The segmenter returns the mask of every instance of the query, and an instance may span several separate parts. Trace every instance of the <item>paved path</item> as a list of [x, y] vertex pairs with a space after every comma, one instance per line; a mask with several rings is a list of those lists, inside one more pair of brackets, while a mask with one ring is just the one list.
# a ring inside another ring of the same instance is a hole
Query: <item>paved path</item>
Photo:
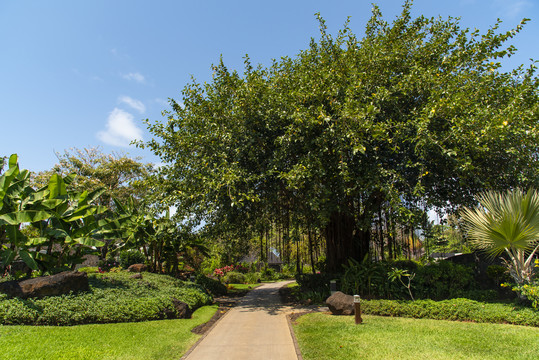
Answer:
[[284, 360], [297, 360], [295, 346], [288, 325], [286, 314], [292, 308], [281, 305], [277, 289], [292, 281], [281, 282], [264, 284], [252, 290], [233, 308], [229, 311], [218, 321], [213, 329], [182, 359], [189, 360], [227, 360], [258, 359], [269, 360], [273, 359]]

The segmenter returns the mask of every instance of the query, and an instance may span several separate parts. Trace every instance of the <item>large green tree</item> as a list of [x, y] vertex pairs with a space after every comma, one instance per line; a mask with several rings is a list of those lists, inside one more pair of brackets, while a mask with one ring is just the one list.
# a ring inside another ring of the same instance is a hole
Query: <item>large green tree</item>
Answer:
[[347, 23], [335, 37], [328, 33], [323, 20], [319, 16], [321, 35], [295, 57], [275, 60], [271, 66], [253, 68], [246, 57], [244, 76], [228, 70], [222, 61], [213, 68], [213, 81], [201, 84], [194, 81], [183, 89], [181, 102], [171, 101], [172, 108], [165, 122], [147, 123], [154, 139], [142, 145], [149, 148], [167, 164], [161, 171], [161, 183], [169, 201], [191, 211], [210, 226], [233, 223], [254, 229], [262, 222], [276, 223], [302, 230], [317, 228], [324, 233], [329, 270], [337, 270], [349, 257], [361, 260], [370, 250], [374, 218], [383, 211], [404, 223], [412, 222], [420, 211], [428, 208], [451, 209], [473, 202], [474, 195], [486, 189], [500, 189], [537, 184], [538, 129], [538, 80], [534, 65], [503, 72], [500, 61], [517, 50], [505, 44], [521, 30], [525, 20], [512, 31], [498, 33], [499, 22], [484, 34], [460, 27], [458, 19], [411, 17], [412, 1], [406, 1], [400, 16], [390, 24], [385, 21], [376, 5], [361, 39], [353, 34]]

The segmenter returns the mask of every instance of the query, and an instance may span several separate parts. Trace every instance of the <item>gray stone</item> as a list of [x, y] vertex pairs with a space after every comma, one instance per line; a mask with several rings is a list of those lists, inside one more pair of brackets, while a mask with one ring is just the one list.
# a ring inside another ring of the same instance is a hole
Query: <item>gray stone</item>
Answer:
[[141, 273], [136, 273], [132, 275], [131, 274], [130, 278], [135, 279], [141, 279], [143, 278]]
[[55, 275], [35, 278], [21, 281], [12, 281], [0, 283], [0, 292], [4, 293], [11, 297], [27, 298], [51, 296], [55, 296], [65, 294], [71, 292], [88, 291], [89, 287], [87, 273], [83, 272], [75, 272], [67, 271]]
[[345, 294], [337, 290], [334, 294], [327, 298], [326, 303], [333, 315], [352, 315], [355, 313], [354, 308], [353, 296]]

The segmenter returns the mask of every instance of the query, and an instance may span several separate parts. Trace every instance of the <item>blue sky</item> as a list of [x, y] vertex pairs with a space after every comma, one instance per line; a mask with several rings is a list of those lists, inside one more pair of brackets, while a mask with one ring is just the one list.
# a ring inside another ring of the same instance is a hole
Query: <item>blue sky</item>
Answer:
[[[359, 37], [370, 15], [371, 1], [321, 1], [313, 0], [233, 1], [183, 1], [95, 0], [91, 1], [25, 0], [0, 0], [0, 121], [1, 127], [0, 156], [19, 154], [21, 167], [36, 171], [50, 169], [57, 161], [55, 153], [71, 148], [100, 147], [106, 153], [114, 151], [142, 157], [145, 162], [159, 162], [151, 153], [127, 145], [133, 139], [150, 139], [142, 119], [161, 120], [161, 110], [168, 109], [167, 98], [181, 100], [180, 91], [193, 75], [200, 83], [211, 78], [210, 65], [218, 62], [221, 54], [228, 68], [242, 70], [244, 55], [248, 54], [254, 64], [270, 65], [271, 59], [283, 56], [293, 56], [307, 47], [311, 37], [317, 37], [318, 25], [313, 13], [319, 12], [326, 20], [330, 32], [335, 33], [350, 15], [352, 28]], [[524, 17], [532, 19], [513, 43], [520, 51], [506, 64], [507, 68], [530, 63], [529, 58], [539, 59], [539, 0], [459, 0], [449, 1], [415, 0], [413, 15], [461, 17], [462, 26], [487, 30], [499, 18], [503, 19], [502, 30], [513, 28]], [[402, 0], [379, 0], [378, 4], [387, 20], [392, 20], [401, 10]]]

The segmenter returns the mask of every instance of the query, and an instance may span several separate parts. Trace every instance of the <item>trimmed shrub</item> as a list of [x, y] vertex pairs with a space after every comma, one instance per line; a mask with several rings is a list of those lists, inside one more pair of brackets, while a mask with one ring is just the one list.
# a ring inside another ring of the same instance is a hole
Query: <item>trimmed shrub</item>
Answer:
[[231, 283], [238, 284], [242, 284], [246, 282], [246, 278], [244, 274], [236, 271], [229, 271], [224, 277], [224, 282], [228, 284], [233, 284]]
[[249, 272], [245, 274], [245, 279], [246, 283], [248, 283], [252, 284], [261, 282], [261, 277], [260, 273], [256, 272]]
[[469, 321], [491, 323], [508, 323], [518, 325], [539, 326], [539, 313], [529, 308], [512, 304], [490, 303], [479, 302], [467, 299], [458, 298], [436, 302], [432, 300], [400, 301], [401, 300], [366, 300], [361, 303], [362, 312], [366, 314], [386, 316], [394, 316], [416, 318], [425, 318], [443, 320], [448, 320]]
[[129, 273], [89, 274], [90, 292], [47, 297], [42, 299], [31, 299], [23, 300], [18, 298], [8, 299], [4, 296], [0, 296], [0, 324], [9, 325], [71, 325], [95, 323], [132, 322], [174, 318], [178, 315], [172, 299], [186, 302], [192, 310], [212, 302], [212, 298], [200, 287], [192, 283], [179, 280], [169, 276], [147, 273], [143, 273], [143, 279], [131, 279]]

